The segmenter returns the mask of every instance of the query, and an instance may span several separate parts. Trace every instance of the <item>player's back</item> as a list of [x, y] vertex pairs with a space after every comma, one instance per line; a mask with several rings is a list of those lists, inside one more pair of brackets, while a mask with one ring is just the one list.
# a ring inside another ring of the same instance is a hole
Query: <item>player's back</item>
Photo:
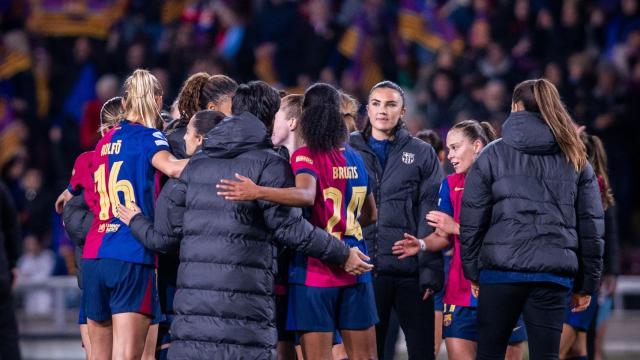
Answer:
[[153, 254], [145, 249], [131, 234], [129, 229], [117, 217], [117, 208], [120, 203], [127, 206], [134, 202], [140, 207], [143, 214], [148, 217], [153, 218], [154, 170], [150, 160], [160, 150], [169, 150], [168, 144], [161, 132], [127, 120], [123, 120], [99, 141], [93, 154], [93, 178], [100, 205], [92, 210], [95, 218], [84, 249], [83, 258], [109, 258], [137, 263], [154, 264]]
[[[306, 173], [316, 178], [316, 195], [314, 204], [311, 208], [311, 215], [310, 222], [346, 242], [351, 247], [358, 247], [363, 253], [367, 253], [366, 244], [364, 240], [361, 227], [358, 221], [367, 195], [369, 193], [368, 176], [364, 163], [360, 155], [348, 146], [325, 152], [313, 152], [305, 146], [295, 151], [291, 158], [292, 167], [295, 175]], [[301, 263], [298, 253], [295, 267], [307, 267], [304, 275], [298, 270], [292, 282], [321, 287], [350, 285], [369, 278], [368, 274], [357, 278], [347, 274], [343, 269], [326, 265], [317, 259], [307, 258], [305, 263]]]

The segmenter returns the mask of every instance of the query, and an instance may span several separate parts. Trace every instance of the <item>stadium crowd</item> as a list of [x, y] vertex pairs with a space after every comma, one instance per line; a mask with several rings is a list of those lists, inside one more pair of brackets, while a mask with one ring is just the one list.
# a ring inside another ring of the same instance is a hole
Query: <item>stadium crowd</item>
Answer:
[[[16, 206], [26, 244], [52, 249], [56, 255], [47, 261], [52, 274], [75, 273], [73, 246], [52, 206], [57, 195], [68, 185], [75, 159], [81, 152], [94, 149], [100, 138], [100, 111], [104, 102], [120, 94], [124, 80], [136, 69], [146, 68], [159, 80], [167, 123], [182, 117], [176, 99], [187, 77], [198, 72], [227, 75], [239, 84], [258, 79], [291, 94], [301, 94], [317, 81], [329, 83], [367, 105], [372, 87], [384, 80], [391, 80], [403, 87], [404, 122], [410, 135], [431, 128], [444, 139], [452, 126], [468, 118], [488, 122], [499, 133], [510, 112], [513, 87], [527, 78], [546, 78], [555, 86], [574, 121], [602, 139], [609, 158], [609, 174], [616, 199], [621, 244], [632, 249], [639, 240], [638, 218], [640, 194], [632, 184], [638, 175], [640, 152], [634, 143], [640, 127], [633, 117], [639, 109], [634, 98], [640, 94], [640, 4], [635, 0], [607, 1], [478, 0], [468, 1], [400, 1], [364, 0], [166, 1], [109, 0], [65, 2], [52, 1], [8, 1], [1, 6], [0, 85], [0, 166], [2, 177]], [[354, 115], [356, 128], [364, 129], [368, 118], [364, 105]], [[623, 271], [635, 273], [632, 250]]]

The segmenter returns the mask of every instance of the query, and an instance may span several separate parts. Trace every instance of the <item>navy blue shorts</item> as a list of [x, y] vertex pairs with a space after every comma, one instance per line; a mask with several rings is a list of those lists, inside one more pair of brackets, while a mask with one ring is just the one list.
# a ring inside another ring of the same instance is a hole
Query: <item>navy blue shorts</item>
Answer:
[[288, 306], [288, 301], [286, 293], [285, 295], [275, 295], [276, 311], [276, 324], [278, 337], [278, 341], [282, 341], [294, 343], [296, 339], [295, 336], [295, 332], [286, 329], [287, 316]]
[[112, 315], [120, 313], [134, 312], [149, 316], [154, 320], [162, 320], [156, 281], [155, 268], [150, 265], [137, 264], [113, 259], [83, 259], [82, 263], [83, 281], [83, 298], [82, 302], [87, 318], [96, 321], [105, 321], [111, 319]]
[[[443, 338], [458, 338], [477, 342], [478, 338], [477, 327], [477, 307], [471, 307], [450, 305], [444, 304], [443, 331]], [[520, 316], [509, 340], [509, 344], [516, 344], [527, 340], [527, 335], [526, 330], [522, 316]]]
[[307, 332], [333, 332], [337, 330], [359, 330], [366, 329], [374, 325], [379, 321], [377, 312], [372, 284], [368, 283], [360, 283], [349, 286], [324, 288], [293, 284], [289, 285], [288, 299], [287, 330]]
[[590, 304], [584, 311], [575, 313], [571, 311], [570, 304], [571, 306], [571, 291], [568, 296], [567, 304], [565, 312], [565, 318], [564, 322], [572, 327], [578, 331], [585, 332], [588, 330], [591, 324], [595, 319], [597, 315], [596, 311], [598, 298], [597, 295], [592, 296]]

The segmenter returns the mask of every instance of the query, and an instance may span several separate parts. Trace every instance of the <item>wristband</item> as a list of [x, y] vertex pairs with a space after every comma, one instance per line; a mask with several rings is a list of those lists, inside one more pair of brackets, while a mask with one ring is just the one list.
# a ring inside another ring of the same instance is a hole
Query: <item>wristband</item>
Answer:
[[420, 250], [422, 251], [426, 251], [427, 249], [425, 241], [422, 239], [418, 239], [420, 246]]

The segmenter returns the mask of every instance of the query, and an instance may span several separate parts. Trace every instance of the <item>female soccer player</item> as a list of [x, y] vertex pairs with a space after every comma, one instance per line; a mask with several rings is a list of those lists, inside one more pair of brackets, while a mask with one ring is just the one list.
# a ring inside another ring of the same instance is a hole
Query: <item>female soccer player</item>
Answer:
[[[269, 188], [252, 185], [247, 178], [239, 177], [245, 187], [254, 187], [253, 196], [247, 197], [239, 196], [237, 183], [224, 179], [218, 187], [222, 190], [219, 194], [230, 200], [265, 200], [298, 207], [311, 206], [311, 223], [323, 228], [352, 247], [356, 247], [366, 254], [366, 246], [362, 237], [360, 216], [365, 224], [375, 217], [375, 207], [373, 197], [368, 190], [368, 177], [362, 160], [356, 151], [345, 145], [347, 137], [346, 125], [339, 111], [340, 103], [339, 93], [328, 84], [315, 84], [305, 92], [299, 126], [301, 137], [305, 144], [294, 151], [291, 156], [291, 163], [296, 179], [296, 188]], [[373, 326], [377, 321], [373, 291], [368, 274], [354, 276], [337, 267], [328, 265], [317, 259], [297, 253], [290, 267], [288, 296], [289, 300], [287, 328], [301, 333], [302, 350], [305, 360], [331, 358], [334, 330], [340, 330], [349, 358], [375, 358], [375, 335]], [[277, 115], [274, 131], [280, 132]]]
[[113, 357], [127, 359], [140, 358], [144, 350], [145, 339], [152, 318], [159, 315], [158, 295], [155, 281], [154, 256], [137, 241], [117, 217], [119, 204], [137, 203], [149, 217], [153, 214], [153, 188], [154, 168], [173, 178], [179, 175], [187, 162], [174, 159], [165, 138], [155, 127], [163, 94], [158, 80], [146, 70], [137, 70], [125, 81], [123, 99], [124, 119], [106, 133], [96, 146], [92, 158], [94, 183], [99, 197], [99, 206], [92, 208], [94, 219], [83, 250], [83, 304], [87, 316], [92, 359], [101, 359]]
[[603, 214], [597, 180], [578, 135], [554, 85], [544, 79], [524, 81], [515, 87], [512, 99], [512, 112], [502, 127], [502, 139], [489, 144], [479, 155], [466, 176], [460, 219], [461, 258], [465, 277], [474, 283], [479, 283], [478, 316], [478, 359], [494, 359], [504, 357], [509, 339], [519, 316], [523, 314], [528, 336], [530, 359], [558, 358], [567, 292], [572, 291], [572, 311], [577, 312], [586, 309], [597, 286], [602, 268], [602, 254]]
[[228, 116], [231, 115], [231, 100], [237, 89], [238, 85], [234, 80], [224, 75], [210, 75], [204, 72], [200, 72], [190, 76], [184, 83], [179, 93], [176, 101], [179, 117], [169, 128], [165, 129], [168, 141], [175, 156], [180, 159], [186, 158], [185, 150], [184, 137], [188, 124], [196, 112], [203, 110], [212, 110], [219, 111]]
[[432, 231], [423, 219], [428, 212], [437, 208], [438, 188], [443, 176], [438, 159], [432, 147], [421, 140], [412, 137], [404, 127], [401, 119], [405, 112], [404, 90], [395, 83], [386, 80], [374, 86], [370, 92], [367, 105], [368, 121], [363, 131], [351, 134], [350, 143], [363, 157], [378, 210], [377, 222], [363, 229], [364, 235], [375, 267], [373, 283], [376, 297], [376, 304], [380, 321], [376, 327], [378, 355], [382, 359], [391, 309], [395, 309], [402, 329], [405, 335], [410, 359], [430, 359], [434, 357], [434, 307], [431, 294], [443, 286], [442, 255], [438, 253], [425, 253], [419, 258], [415, 256], [400, 260], [392, 254], [392, 245], [406, 233], [418, 234], [422, 238]]
[[[426, 221], [437, 230], [424, 239], [418, 239], [406, 233], [405, 239], [394, 243], [393, 253], [401, 258], [417, 254], [422, 247], [426, 251], [440, 251], [449, 246], [451, 237], [453, 241], [453, 252], [443, 298], [444, 306], [443, 334], [445, 338], [448, 356], [452, 359], [470, 359], [476, 357], [477, 337], [477, 295], [472, 290], [471, 283], [464, 277], [460, 255], [459, 227], [460, 205], [465, 186], [464, 181], [467, 172], [482, 149], [497, 136], [489, 123], [466, 120], [454, 125], [448, 133], [446, 142], [449, 150], [448, 158], [456, 172], [448, 177], [441, 183], [438, 210], [427, 214]], [[507, 359], [522, 359], [523, 341], [527, 339], [523, 324], [519, 323], [508, 342], [513, 345], [508, 348]]]
[[[615, 204], [607, 172], [607, 156], [601, 140], [596, 136], [587, 134], [583, 132], [580, 137], [585, 146], [587, 155], [596, 175], [600, 190], [602, 203], [605, 214], [605, 226], [604, 277], [610, 274], [611, 262], [609, 258], [612, 248], [617, 248], [617, 237], [615, 219], [612, 212], [612, 208]], [[587, 338], [587, 332], [596, 320], [598, 309], [598, 301], [594, 298], [584, 312], [572, 312], [568, 302], [565, 314], [565, 321], [563, 328], [560, 345], [560, 359], [586, 360], [588, 355]], [[600, 292], [605, 291], [604, 297], [611, 296], [612, 291], [606, 287], [601, 286]]]

